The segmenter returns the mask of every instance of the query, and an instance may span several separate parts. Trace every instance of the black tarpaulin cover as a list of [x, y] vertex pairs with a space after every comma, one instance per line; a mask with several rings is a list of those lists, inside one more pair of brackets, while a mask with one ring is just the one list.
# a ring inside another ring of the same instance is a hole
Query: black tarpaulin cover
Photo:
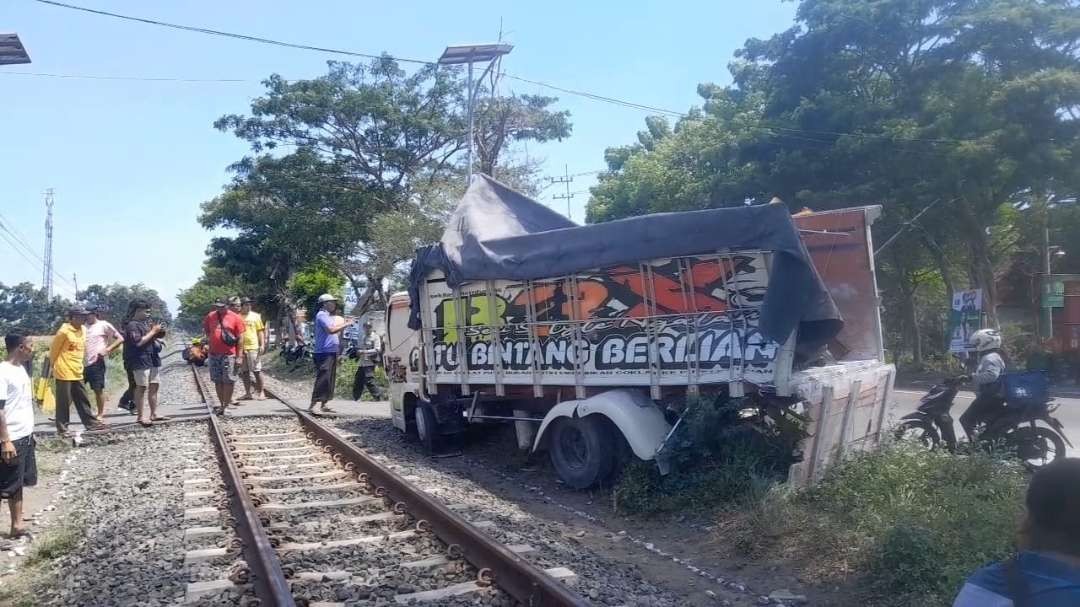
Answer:
[[837, 334], [843, 324], [840, 313], [812, 264], [786, 206], [775, 204], [648, 215], [603, 223], [580, 226], [530, 198], [485, 175], [476, 176], [451, 216], [440, 243], [420, 249], [410, 271], [411, 328], [420, 329], [419, 289], [430, 270], [442, 269], [451, 288], [473, 280], [501, 279], [522, 280], [556, 277], [591, 269], [658, 258], [713, 253], [725, 250], [762, 250], [775, 252], [761, 314], [760, 330], [769, 338], [780, 343], [798, 326], [800, 344], [823, 343]]

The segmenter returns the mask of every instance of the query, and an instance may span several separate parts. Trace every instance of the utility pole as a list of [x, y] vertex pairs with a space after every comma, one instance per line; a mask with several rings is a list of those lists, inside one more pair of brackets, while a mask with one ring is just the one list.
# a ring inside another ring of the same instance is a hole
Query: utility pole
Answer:
[[79, 301], [79, 292], [77, 278], [77, 274], [73, 272], [73, 276], [74, 298], [75, 302]]
[[46, 210], [45, 235], [45, 242], [42, 286], [46, 293], [48, 301], [52, 299], [53, 293], [53, 220], [54, 190], [51, 187], [44, 192], [44, 199]]
[[571, 200], [574, 196], [570, 189], [570, 185], [574, 178], [569, 174], [568, 165], [564, 165], [564, 177], [556, 178], [547, 178], [551, 184], [560, 183], [565, 184], [565, 189], [566, 193], [562, 195], [553, 195], [553, 199], [559, 200], [564, 199], [567, 201], [567, 218], [572, 220], [571, 209]]

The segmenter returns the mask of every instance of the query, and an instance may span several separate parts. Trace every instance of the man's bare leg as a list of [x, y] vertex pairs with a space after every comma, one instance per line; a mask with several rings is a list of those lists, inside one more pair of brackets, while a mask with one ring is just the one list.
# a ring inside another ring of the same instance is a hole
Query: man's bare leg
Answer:
[[251, 386], [252, 382], [249, 374], [247, 369], [241, 369], [240, 375], [244, 386], [244, 394], [238, 400], [248, 400], [252, 399], [252, 395]]
[[215, 383], [215, 392], [218, 398], [219, 403], [223, 412], [230, 403], [230, 401], [227, 397], [225, 389], [226, 384], [222, 382], [220, 383]]
[[97, 409], [97, 413], [96, 417], [98, 421], [103, 421], [105, 406], [105, 402], [103, 390], [94, 390], [94, 394], [96, 402]]
[[257, 371], [254, 372], [255, 384], [257, 399], [261, 400], [265, 400], [266, 396], [261, 372]]
[[8, 503], [10, 511], [11, 520], [10, 533], [12, 537], [17, 537], [26, 531], [22, 521], [23, 509], [23, 491], [21, 487], [13, 496], [8, 499]]
[[235, 383], [225, 382], [222, 385], [222, 390], [221, 401], [223, 406], [227, 404], [232, 404], [233, 400], [232, 399], [235, 387]]
[[136, 406], [137, 420], [140, 424], [147, 423], [150, 420], [145, 420], [144, 413], [147, 389], [145, 386], [136, 386], [133, 394]]
[[158, 398], [159, 384], [155, 383], [151, 383], [148, 388], [148, 397], [151, 419], [151, 420], [155, 420], [159, 418], [158, 413]]

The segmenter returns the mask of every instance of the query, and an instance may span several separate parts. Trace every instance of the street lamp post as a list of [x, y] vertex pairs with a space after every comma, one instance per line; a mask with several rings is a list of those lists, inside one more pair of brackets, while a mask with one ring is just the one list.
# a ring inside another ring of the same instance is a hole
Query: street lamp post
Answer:
[[[448, 46], [438, 60], [439, 65], [454, 65], [467, 64], [467, 109], [468, 123], [467, 172], [466, 185], [470, 184], [473, 171], [474, 123], [474, 106], [476, 90], [483, 79], [494, 64], [494, 60], [509, 53], [513, 49], [513, 45], [502, 43], [463, 45]], [[473, 64], [487, 62], [487, 66], [474, 85], [473, 72]]]

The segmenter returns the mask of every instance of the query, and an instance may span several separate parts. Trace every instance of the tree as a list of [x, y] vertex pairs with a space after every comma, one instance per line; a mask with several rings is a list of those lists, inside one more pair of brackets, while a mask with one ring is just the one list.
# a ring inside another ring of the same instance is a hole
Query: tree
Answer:
[[[534, 141], [540, 143], [555, 140], [560, 141], [570, 136], [572, 130], [569, 111], [553, 111], [549, 108], [559, 100], [554, 97], [532, 95], [488, 96], [478, 95], [475, 111], [474, 145], [479, 171], [501, 180], [505, 180], [499, 160], [511, 142]], [[496, 80], [491, 89], [498, 84]]]
[[106, 309], [105, 316], [115, 324], [119, 324], [127, 313], [130, 302], [140, 298], [146, 301], [151, 305], [150, 312], [152, 318], [167, 324], [172, 322], [172, 316], [166, 304], [155, 290], [140, 283], [130, 286], [115, 284], [106, 286], [95, 284], [80, 292], [80, 300], [86, 304], [98, 306]]
[[[387, 57], [364, 66], [330, 62], [328, 75], [312, 80], [287, 82], [275, 75], [266, 80], [267, 93], [252, 103], [250, 116], [228, 115], [214, 125], [248, 141], [256, 155], [232, 165], [235, 177], [224, 193], [203, 205], [202, 223], [205, 227], [235, 229], [236, 236], [215, 238], [208, 251], [209, 263], [254, 284], [264, 285], [283, 308], [295, 308], [289, 283], [299, 269], [309, 266], [332, 267], [345, 278], [358, 299], [357, 314], [382, 297], [383, 283], [419, 246], [439, 237], [433, 223], [445, 217], [442, 192], [456, 190], [464, 174], [459, 159], [467, 141], [461, 70], [428, 66], [408, 75]], [[511, 143], [528, 139], [541, 141], [569, 136], [568, 114], [549, 110], [554, 98], [524, 96], [486, 99], [479, 105], [477, 139], [488, 168], [509, 180], [527, 183], [533, 169], [504, 161]], [[294, 146], [295, 152], [275, 155], [281, 145]]]
[[254, 292], [252, 286], [228, 271], [206, 262], [203, 267], [203, 274], [196, 283], [178, 293], [179, 306], [176, 322], [181, 328], [194, 333], [201, 333], [203, 317], [212, 309], [214, 302], [237, 296]]
[[52, 334], [64, 320], [72, 303], [58, 296], [49, 299], [44, 289], [36, 288], [28, 281], [11, 286], [6, 286], [0, 282], [0, 333], [19, 332], [29, 335], [45, 335]]
[[704, 102], [701, 112], [693, 112], [652, 147], [609, 151], [609, 172], [594, 189], [589, 218], [603, 220], [649, 211], [720, 206], [767, 201], [775, 195], [798, 206], [826, 207], [879, 202], [893, 219], [881, 225], [899, 226], [929, 204], [939, 204], [922, 222], [930, 240], [962, 255], [970, 284], [983, 289], [991, 322], [996, 322], [996, 284], [1002, 252], [1000, 208], [1034, 192], [1075, 193], [1080, 182], [1080, 121], [1076, 120], [1080, 106], [1080, 7], [1067, 0], [802, 0], [795, 26], [766, 40], [748, 40], [731, 65], [732, 87], [699, 86]]

